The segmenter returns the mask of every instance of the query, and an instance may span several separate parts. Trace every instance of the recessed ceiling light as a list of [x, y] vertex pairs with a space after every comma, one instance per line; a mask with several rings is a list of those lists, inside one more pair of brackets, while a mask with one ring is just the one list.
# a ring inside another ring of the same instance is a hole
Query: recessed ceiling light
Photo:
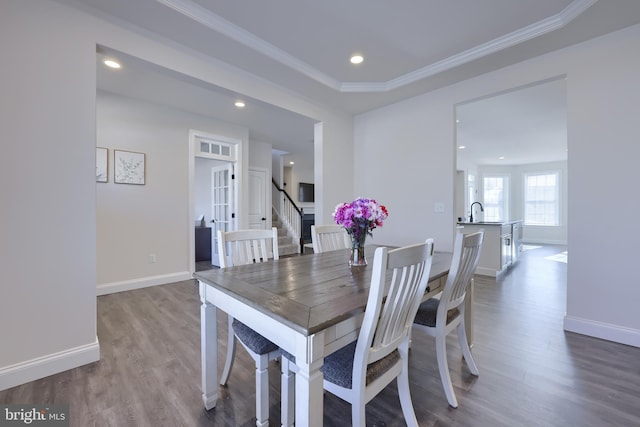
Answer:
[[464, 149], [467, 147], [463, 145], [462, 145], [457, 148], [459, 149]]
[[357, 55], [353, 55], [350, 59], [350, 62], [354, 64], [358, 64], [362, 63], [364, 59], [362, 55], [356, 54]]
[[294, 161], [290, 161], [289, 163], [290, 165], [294, 165], [296, 163]]
[[245, 103], [242, 101], [236, 101], [234, 105], [238, 108], [241, 108], [245, 107]]
[[498, 157], [499, 160], [503, 160], [506, 158], [503, 156]]
[[121, 65], [117, 62], [111, 59], [106, 59], [108, 60], [104, 60], [104, 64], [109, 67], [112, 68], [117, 69], [121, 68]]

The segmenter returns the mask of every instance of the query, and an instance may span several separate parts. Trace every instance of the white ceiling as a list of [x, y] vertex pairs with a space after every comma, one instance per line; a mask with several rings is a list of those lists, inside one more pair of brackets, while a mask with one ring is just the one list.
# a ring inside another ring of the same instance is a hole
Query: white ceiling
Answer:
[[[240, 94], [190, 78], [126, 54], [101, 46], [97, 55], [97, 79], [98, 89], [126, 96], [158, 103], [230, 123], [249, 128], [250, 139], [273, 144], [274, 148], [289, 154], [285, 160], [292, 161], [302, 165], [313, 164], [313, 126], [315, 121], [309, 118]], [[116, 58], [122, 63], [122, 68], [118, 70], [109, 69], [101, 62], [105, 58]], [[242, 109], [235, 108], [234, 101], [241, 98], [247, 105]]]
[[553, 80], [517, 89], [487, 98], [462, 104], [456, 107], [456, 135], [458, 164], [473, 163], [479, 165], [517, 165], [567, 160], [567, 139], [566, 82], [564, 78]]
[[[169, 39], [200, 55], [209, 55], [330, 107], [356, 114], [432, 90], [640, 22], [640, 0], [397, 0], [326, 0], [319, 2], [287, 0], [108, 0], [57, 0], [132, 28], [139, 28], [164, 40]], [[183, 77], [140, 63], [135, 72], [144, 72], [149, 66], [157, 79], [163, 74], [181, 82], [172, 99], [187, 91]], [[307, 144], [312, 137], [312, 127], [302, 134], [286, 136], [288, 141], [273, 145], [288, 151], [287, 144]], [[249, 127], [268, 142], [282, 135], [271, 135], [274, 126], [256, 124]], [[195, 87], [229, 98], [239, 96], [217, 88], [186, 80]], [[365, 59], [363, 64], [354, 67], [348, 60], [352, 53], [361, 53]], [[289, 121], [286, 113], [276, 110], [275, 114]], [[269, 105], [260, 105], [265, 116], [270, 110]], [[301, 128], [309, 126], [308, 119], [301, 119]], [[281, 129], [283, 124], [263, 119]]]

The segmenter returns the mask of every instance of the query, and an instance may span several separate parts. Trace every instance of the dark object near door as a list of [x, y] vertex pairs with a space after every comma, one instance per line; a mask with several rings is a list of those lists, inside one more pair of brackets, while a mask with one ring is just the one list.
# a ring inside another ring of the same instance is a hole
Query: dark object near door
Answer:
[[312, 241], [311, 232], [311, 226], [314, 225], [315, 220], [314, 219], [314, 214], [305, 214], [303, 215], [302, 226], [302, 236], [304, 243], [309, 243]]
[[211, 260], [211, 247], [212, 243], [211, 236], [211, 228], [207, 227], [195, 227], [195, 261], [198, 262], [203, 261], [207, 261]]

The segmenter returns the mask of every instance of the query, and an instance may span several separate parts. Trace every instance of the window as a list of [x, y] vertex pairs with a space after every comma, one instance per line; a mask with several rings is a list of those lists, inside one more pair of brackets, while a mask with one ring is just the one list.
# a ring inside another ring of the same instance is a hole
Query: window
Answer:
[[200, 137], [195, 138], [196, 149], [195, 156], [227, 161], [235, 161], [237, 156], [235, 143], [226, 142]]
[[559, 226], [559, 172], [546, 173], [534, 173], [525, 175], [524, 184], [524, 201], [525, 205], [524, 220], [525, 225], [555, 226]]
[[467, 206], [476, 201], [477, 201], [475, 179], [475, 175], [469, 173], [468, 178], [468, 197], [466, 205]]
[[493, 176], [483, 176], [483, 196], [484, 218], [485, 221], [505, 221], [509, 219], [508, 205], [509, 183], [509, 177], [505, 175], [497, 175]]

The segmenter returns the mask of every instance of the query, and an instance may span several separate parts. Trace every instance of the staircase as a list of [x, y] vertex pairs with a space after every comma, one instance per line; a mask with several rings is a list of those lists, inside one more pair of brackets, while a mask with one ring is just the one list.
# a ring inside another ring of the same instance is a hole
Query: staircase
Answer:
[[277, 212], [274, 210], [272, 210], [272, 226], [277, 228], [278, 232], [278, 246], [279, 256], [282, 257], [288, 255], [297, 255], [299, 251], [298, 245], [293, 237], [288, 234], [288, 230], [284, 227], [278, 216]]

